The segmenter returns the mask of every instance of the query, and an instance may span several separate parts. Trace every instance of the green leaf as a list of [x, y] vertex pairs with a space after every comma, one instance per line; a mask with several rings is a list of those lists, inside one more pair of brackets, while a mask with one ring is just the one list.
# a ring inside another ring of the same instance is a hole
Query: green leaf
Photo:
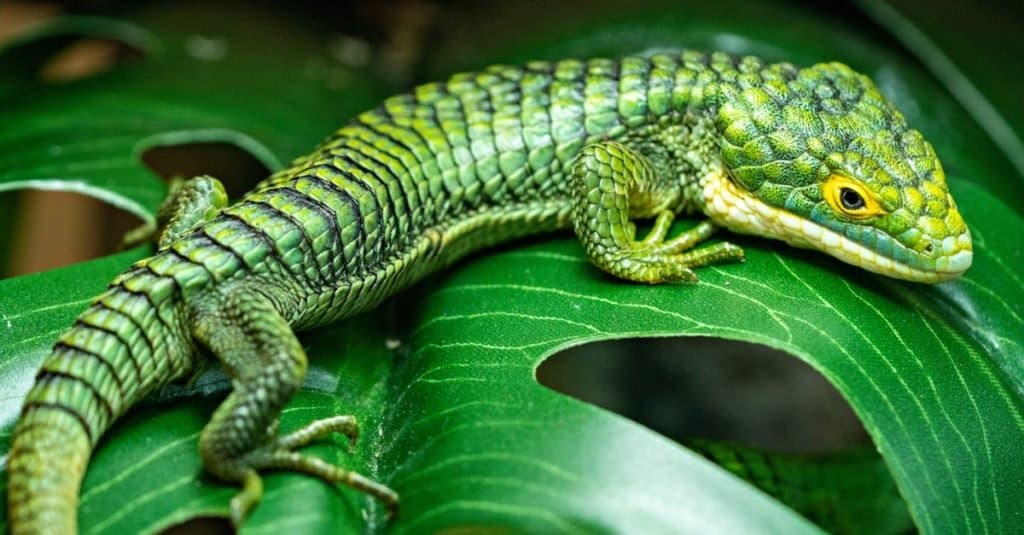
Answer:
[[[793, 513], [681, 447], [623, 419], [544, 389], [533, 380], [533, 370], [549, 349], [567, 345], [574, 334], [561, 328], [581, 329], [586, 323], [552, 316], [544, 320], [529, 312], [501, 312], [479, 320], [499, 322], [499, 330], [465, 316], [465, 330], [440, 327], [462, 313], [435, 315], [428, 311], [405, 351], [387, 350], [389, 309], [302, 336], [312, 360], [307, 384], [282, 415], [283, 433], [314, 419], [341, 413], [355, 414], [363, 423], [363, 437], [351, 458], [341, 440], [309, 449], [333, 462], [363, 466], [392, 481], [403, 495], [403, 512], [393, 527], [396, 532], [421, 532], [456, 526], [505, 526], [529, 532], [578, 531], [618, 532], [632, 525], [662, 529], [685, 522], [698, 531], [722, 527], [743, 531], [767, 528], [788, 533], [817, 531]], [[83, 487], [80, 515], [83, 533], [151, 532], [196, 515], [225, 515], [227, 502], [234, 490], [202, 477], [196, 446], [197, 435], [229, 383], [220, 372], [210, 372], [189, 388], [170, 388], [146, 406], [131, 413], [103, 441], [92, 462]], [[9, 322], [3, 335], [5, 391], [20, 393], [0, 403], [7, 434], [37, 366], [58, 333], [117, 270], [140, 255], [131, 253], [3, 282], [0, 321]], [[379, 510], [363, 496], [294, 474], [267, 475], [265, 500], [246, 525], [246, 532], [261, 533], [283, 528], [312, 533], [356, 529], [363, 524], [361, 507], [368, 506], [380, 526]], [[583, 281], [613, 289], [624, 286], [593, 273]], [[522, 345], [503, 322], [519, 318], [519, 337], [531, 338]], [[40, 288], [73, 286], [78, 289], [70, 294], [46, 293]], [[575, 246], [570, 239], [551, 244], [555, 255]], [[531, 263], [532, 253], [511, 253], [513, 261]], [[560, 280], [560, 265], [550, 262], [544, 271]], [[597, 338], [590, 328], [582, 328], [577, 341]], [[455, 296], [463, 290], [447, 285], [440, 295]], [[551, 299], [529, 299], [538, 307]], [[448, 339], [459, 332], [469, 341]], [[423, 338], [424, 329], [440, 334]], [[730, 515], [735, 505], [745, 514]]]
[[[281, 417], [286, 432], [316, 418], [351, 412], [362, 421], [362, 437], [352, 453], [340, 438], [308, 448], [310, 452], [385, 481], [402, 494], [401, 516], [387, 523], [378, 504], [360, 494], [290, 473], [268, 474], [264, 500], [244, 528], [244, 532], [431, 532], [456, 529], [531, 532], [813, 532], [817, 529], [772, 499], [678, 445], [620, 417], [539, 386], [533, 372], [545, 357], [567, 347], [611, 338], [709, 335], [764, 344], [788, 351], [814, 366], [846, 396], [875, 440], [922, 532], [1006, 532], [1024, 521], [1024, 460], [1017, 447], [1024, 442], [1024, 348], [1024, 284], [1014, 270], [1024, 252], [1022, 216], [979, 185], [1001, 194], [1020, 190], [1016, 180], [996, 181], [990, 175], [1010, 166], [959, 107], [907, 60], [878, 47], [856, 57], [858, 34], [837, 29], [830, 37], [866, 71], [889, 81], [889, 89], [944, 155], [954, 192], [976, 239], [976, 264], [962, 280], [934, 287], [892, 281], [847, 267], [825, 256], [763, 240], [729, 237], [747, 248], [747, 263], [702, 270], [699, 285], [636, 286], [609, 279], [588, 263], [572, 237], [519, 243], [465, 262], [376, 311], [301, 336], [312, 361], [307, 384]], [[191, 385], [169, 387], [118, 423], [100, 444], [84, 483], [80, 516], [83, 533], [152, 532], [196, 515], [225, 515], [233, 489], [202, 474], [196, 448], [198, 432], [230, 384], [220, 371], [209, 371]], [[618, 53], [667, 44], [714, 44], [804, 63], [835, 51], [821, 46], [824, 21], [789, 9], [763, 13], [755, 9], [690, 23], [704, 16], [636, 18], [528, 47], [531, 55]], [[4, 434], [10, 432], [21, 398], [54, 338], [115, 274], [145, 253], [134, 251], [46, 273], [0, 281], [0, 378], [8, 395], [0, 404]], [[145, 63], [58, 89], [51, 86], [23, 99], [36, 113], [21, 115], [0, 142], [0, 154], [23, 154], [41, 163], [40, 142], [15, 134], [41, 116], [64, 122], [63, 133], [96, 127], [91, 110], [104, 110], [102, 96], [123, 86], [156, 90], [162, 84], [126, 78]], [[77, 179], [134, 203], [147, 214], [161, 193], [134, 160], [106, 182], [72, 173], [76, 160], [97, 163], [91, 151], [70, 156], [53, 176], [63, 186]], [[270, 115], [231, 113], [232, 124], [281, 125]], [[285, 135], [267, 131], [264, 143], [289, 156]], [[85, 107], [66, 121], [56, 113], [67, 99]], [[232, 85], [225, 83], [223, 97], [210, 110], [231, 109]], [[173, 90], [139, 109], [179, 101]], [[135, 142], [109, 149], [126, 163]], [[272, 92], [268, 80], [254, 79], [251, 93]], [[782, 18], [801, 32], [770, 29]], [[0, 158], [0, 178], [17, 167]], [[704, 32], [688, 42], [677, 38], [695, 28]], [[944, 121], [963, 121], [962, 128], [943, 130]], [[307, 101], [310, 110], [327, 103]]]
[[[307, 152], [347, 118], [375, 104], [381, 95], [365, 76], [329, 58], [326, 37], [306, 33], [302, 27], [254, 9], [245, 16], [245, 24], [223, 24], [233, 16], [226, 8], [193, 6], [137, 17], [154, 22], [151, 26], [95, 17], [64, 17], [48, 23], [0, 49], [0, 66], [11, 66], [6, 83], [15, 87], [6, 97], [4, 118], [0, 125], [0, 191], [23, 188], [68, 190], [95, 196], [148, 220], [164, 197], [164, 183], [142, 163], [141, 154], [151, 147], [206, 142], [231, 143], [248, 152], [273, 171], [291, 158]], [[64, 83], [25, 85], [28, 76], [56, 46], [78, 36], [101, 37], [141, 49], [146, 57], [95, 76]], [[284, 49], [266, 39], [268, 34], [289, 45]]]
[[[923, 531], [965, 532], [1011, 526], [1023, 511], [1013, 500], [1020, 492], [1019, 480], [1006, 474], [1024, 474], [1024, 462], [1014, 446], [1022, 438], [1021, 401], [984, 351], [981, 340], [952, 328], [949, 314], [936, 305], [973, 288], [994, 290], [986, 283], [1003, 275], [996, 258], [1020, 252], [1021, 239], [986, 243], [978, 247], [980, 261], [962, 282], [935, 288], [919, 287], [869, 276], [812, 255], [778, 251], [771, 243], [745, 242], [749, 259], [746, 266], [706, 269], [698, 287], [644, 288], [604, 281], [583, 259], [570, 239], [553, 244], [509, 252], [478, 261], [458, 272], [430, 297], [426, 320], [412, 340], [423, 339], [425, 358], [456, 359], [462, 345], [463, 360], [476, 359], [484, 352], [472, 350], [474, 344], [506, 346], [511, 357], [525, 358], [528, 371], [547, 352], [583, 340], [619, 336], [713, 335], [762, 343], [797, 354], [828, 377], [850, 401], [887, 460]], [[963, 205], [1008, 214], [996, 199], [974, 188], [957, 187]], [[1019, 285], [1003, 295], [1012, 303], [1023, 288]], [[428, 346], [431, 337], [443, 338], [443, 351]], [[459, 374], [436, 372], [430, 375], [439, 381]], [[974, 225], [986, 229], [989, 223], [981, 218]], [[488, 390], [503, 390], [499, 385], [487, 383]], [[1019, 349], [1006, 355], [1019, 361]], [[491, 396], [501, 400], [511, 394], [503, 392]]]

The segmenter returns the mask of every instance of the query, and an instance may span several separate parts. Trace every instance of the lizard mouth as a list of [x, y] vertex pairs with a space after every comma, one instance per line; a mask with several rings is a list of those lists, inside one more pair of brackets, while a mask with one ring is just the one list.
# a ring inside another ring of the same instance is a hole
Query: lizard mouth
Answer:
[[736, 232], [784, 240], [794, 246], [822, 251], [845, 262], [882, 275], [915, 282], [936, 283], [957, 278], [972, 265], [973, 251], [969, 232], [944, 240], [940, 245], [945, 254], [934, 259], [934, 268], [919, 268], [894, 260], [815, 222], [798, 216], [789, 211], [768, 205], [742, 189], [730, 180], [722, 170], [707, 174], [702, 184], [706, 213], [714, 223]]

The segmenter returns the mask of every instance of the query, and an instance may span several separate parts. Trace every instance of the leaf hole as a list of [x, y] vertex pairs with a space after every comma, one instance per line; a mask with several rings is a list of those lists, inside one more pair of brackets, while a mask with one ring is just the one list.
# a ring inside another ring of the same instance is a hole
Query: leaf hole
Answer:
[[800, 454], [813, 454], [839, 451], [851, 446], [870, 444], [870, 439], [845, 399], [822, 375], [801, 360], [781, 351], [757, 344], [706, 337], [620, 340], [588, 344], [561, 352], [545, 360], [536, 372], [539, 382], [552, 389], [622, 415], [676, 441], [684, 443], [696, 438], [733, 442], [771, 451]]
[[39, 79], [49, 82], [67, 82], [97, 75], [112, 69], [116, 66], [138, 60], [144, 57], [145, 53], [140, 49], [120, 41], [93, 37], [86, 37], [73, 42], [53, 55], [43, 63], [39, 70]]
[[160, 176], [166, 180], [174, 178], [188, 178], [205, 174], [220, 179], [231, 198], [238, 198], [270, 174], [268, 166], [249, 150], [235, 143], [226, 141], [198, 142], [154, 145], [143, 151], [141, 157], [143, 163]]
[[6, 229], [0, 242], [0, 273], [7, 277], [43, 271], [108, 255], [119, 250], [123, 235], [144, 222], [137, 216], [96, 198], [75, 192], [25, 189], [0, 194], [0, 228]]
[[156, 45], [154, 38], [139, 27], [127, 22], [74, 16], [61, 17], [59, 5], [44, 3], [11, 2], [0, 4], [0, 69], [12, 80], [56, 83], [73, 81], [101, 74], [120, 65], [136, 61], [147, 55], [147, 50]]
[[564, 351], [546, 360], [537, 370], [537, 379], [547, 387], [620, 414], [686, 446], [784, 503], [829, 532], [870, 532], [903, 533], [913, 530], [912, 519], [881, 457], [870, 448], [871, 441], [850, 406], [827, 380], [803, 361], [781, 351], [756, 344], [704, 337], [644, 340], [622, 340], [589, 344]]

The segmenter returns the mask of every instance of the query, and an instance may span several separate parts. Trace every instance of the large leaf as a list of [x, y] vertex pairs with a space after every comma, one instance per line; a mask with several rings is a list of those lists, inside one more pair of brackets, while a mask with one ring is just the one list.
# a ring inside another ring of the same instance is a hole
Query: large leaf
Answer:
[[[1023, 435], [1020, 400], [985, 355], [984, 340], [951, 328], [954, 321], [971, 319], [968, 310], [954, 315], [934, 303], [976, 288], [999, 293], [1011, 304], [1021, 292], [1021, 284], [993, 287], [984, 282], [1007, 278], [999, 258], [1022, 253], [1019, 230], [1013, 240], [979, 246], [980, 261], [960, 287], [921, 288], [868, 276], [811, 255], [778, 253], [770, 244], [748, 242], [749, 266], [707, 270], [697, 288], [679, 286], [651, 289], [609, 282], [588, 265], [571, 239], [505, 253], [468, 265], [432, 294], [422, 321], [412, 339], [422, 363], [409, 359], [413, 386], [404, 397], [420, 396], [389, 407], [403, 429], [414, 426], [447, 401], [433, 399], [439, 385], [455, 381], [474, 384], [492, 400], [514, 399], [529, 384], [530, 372], [543, 355], [567, 345], [614, 336], [708, 334], [763, 343], [800, 355], [830, 379], [850, 401], [887, 459], [923, 531], [960, 532], [1008, 529], [1021, 520], [1024, 509], [1011, 502], [1019, 497], [1024, 460], [1015, 446]], [[1020, 221], [991, 197], [976, 189], [956, 188], [963, 204], [999, 212], [999, 217], [975, 222], [982, 227], [1004, 228]], [[548, 435], [568, 429], [568, 436], [584, 436], [580, 444], [595, 438], [586, 428], [561, 418], [556, 432], [549, 429], [532, 437], [529, 417], [514, 432], [542, 454], [552, 447]], [[519, 380], [508, 370], [489, 380], [465, 369], [484, 355], [483, 348], [519, 362]], [[467, 423], [502, 409], [487, 402], [478, 409], [467, 409]], [[1002, 301], [972, 300], [981, 309], [993, 311]], [[442, 481], [460, 476], [461, 466], [438, 474]], [[431, 434], [417, 429], [408, 448]], [[518, 404], [506, 407], [510, 418], [521, 411]], [[527, 408], [542, 402], [540, 397], [525, 399]], [[448, 426], [456, 427], [453, 411], [447, 411]], [[1019, 339], [1020, 324], [1006, 335]], [[1007, 355], [1020, 359], [1019, 347]], [[402, 488], [402, 469], [395, 486]], [[445, 366], [452, 358], [462, 365]], [[609, 316], [608, 307], [621, 312]]]
[[[285, 432], [317, 417], [353, 412], [363, 423], [362, 438], [351, 455], [341, 440], [312, 447], [310, 451], [388, 482], [404, 496], [400, 517], [388, 524], [374, 501], [293, 473], [268, 475], [264, 502], [246, 525], [246, 531], [332, 532], [359, 529], [422, 532], [466, 528], [544, 532], [808, 532], [815, 528], [767, 497], [677, 445], [619, 417], [549, 391], [534, 382], [534, 369], [546, 356], [568, 346], [619, 337], [710, 335], [765, 344], [792, 352], [822, 372], [850, 400], [887, 461], [919, 527], [926, 532], [1008, 531], [1024, 520], [1021, 399], [1024, 284], [1012, 270], [1023, 253], [1022, 217], [979, 187], [954, 178], [952, 187], [976, 236], [977, 263], [963, 280], [933, 288], [892, 281], [851, 269], [821, 255], [762, 240], [737, 239], [748, 250], [748, 263], [701, 270], [701, 284], [642, 287], [610, 280], [588, 264], [570, 237], [522, 244], [468, 262], [420, 287], [400, 304], [302, 336], [313, 362], [307, 384], [281, 418]], [[228, 386], [223, 374], [211, 371], [189, 387], [170, 388], [120, 422], [101, 444], [85, 480], [80, 517], [84, 533], [149, 532], [198, 514], [224, 515], [232, 489], [201, 475], [195, 444], [197, 433]], [[115, 273], [144, 253], [135, 251], [69, 268], [0, 282], [0, 378], [8, 395], [0, 408], [7, 433], [36, 366], [56, 336]], [[951, 141], [952, 132], [930, 132], [953, 174], [991, 186], [989, 174], [1008, 165], [982, 135]], [[663, 44], [664, 34], [652, 30], [648, 41], [629, 29], [636, 19], [617, 30], [609, 24], [587, 37], [563, 38], [565, 45], [616, 53]], [[814, 28], [822, 22], [790, 10], [779, 15], [802, 30], [780, 35], [772, 55], [800, 61], [822, 53]], [[749, 10], [745, 24], [726, 32], [730, 19], [706, 18], [708, 42], [756, 50], [767, 41], [735, 41], [738, 31], [756, 33], [767, 14]], [[898, 90], [903, 107], [962, 119], [942, 91], [921, 81], [922, 91]], [[900, 70], [880, 71], [882, 63], [907, 61], [880, 54], [868, 71], [888, 73], [891, 87], [911, 88]], [[650, 28], [694, 27], [682, 17]]]
[[[355, 414], [363, 423], [363, 437], [350, 459], [341, 441], [310, 449], [333, 461], [360, 467], [392, 482], [403, 496], [403, 510], [394, 530], [419, 532], [457, 526], [504, 526], [529, 532], [576, 531], [620, 532], [641, 525], [660, 532], [681, 524], [700, 532], [719, 527], [742, 532], [761, 529], [786, 533], [813, 532], [812, 526], [763, 495], [674, 444], [630, 422], [549, 391], [533, 381], [533, 369], [552, 348], [596, 338], [586, 322], [556, 316], [572, 303], [561, 303], [552, 311], [548, 295], [524, 300], [525, 311], [513, 300], [492, 315], [464, 314], [442, 302], [446, 314], [423, 313], [420, 326], [401, 352], [387, 349], [389, 309], [302, 337], [313, 361], [305, 388], [282, 415], [283, 432], [310, 420], [343, 412]], [[196, 437], [229, 383], [215, 371], [202, 377], [193, 388], [170, 388], [148, 406], [132, 412], [102, 443], [85, 480], [80, 517], [84, 533], [150, 532], [198, 514], [224, 515], [233, 490], [201, 476]], [[6, 392], [24, 392], [52, 338], [121, 266], [139, 256], [135, 252], [6, 282], [2, 285], [5, 359], [1, 374]], [[364, 521], [365, 497], [294, 474], [268, 475], [264, 502], [245, 527], [254, 534], [286, 527], [311, 533], [356, 530]], [[616, 291], [630, 288], [590, 272], [579, 282]], [[21, 396], [12, 396], [1, 405], [8, 434]], [[553, 261], [543, 270], [558, 288], [565, 268]], [[569, 239], [547, 246], [557, 258], [576, 246]], [[533, 264], [533, 253], [510, 253], [513, 262]], [[447, 284], [438, 296], [458, 296], [461, 288]], [[597, 311], [603, 324], [616, 323], [615, 315]], [[493, 281], [494, 266], [483, 265], [484, 280]], [[69, 288], [66, 294], [39, 291], [47, 287]], [[629, 334], [608, 325], [606, 336]], [[523, 281], [512, 281], [506, 290], [514, 292]], [[441, 326], [461, 316], [455, 329]], [[379, 514], [370, 515], [371, 523], [381, 526]], [[456, 297], [465, 307], [472, 300]]]

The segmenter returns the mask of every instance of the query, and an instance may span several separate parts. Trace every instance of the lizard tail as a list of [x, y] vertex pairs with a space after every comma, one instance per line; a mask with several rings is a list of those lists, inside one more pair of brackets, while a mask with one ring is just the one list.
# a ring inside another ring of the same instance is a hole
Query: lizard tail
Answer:
[[190, 372], [193, 362], [180, 323], [179, 291], [174, 280], [160, 276], [151, 270], [140, 271], [138, 266], [122, 275], [79, 316], [73, 327], [63, 334], [42, 366], [25, 400], [9, 453], [7, 491], [9, 525], [11, 534], [72, 534], [77, 532], [77, 507], [79, 490], [92, 449], [104, 431], [128, 408], [152, 390]]
[[18, 425], [10, 453], [7, 493], [11, 534], [76, 534], [78, 491], [92, 447], [91, 439], [79, 420], [82, 415], [65, 408], [38, 406], [25, 414]]

